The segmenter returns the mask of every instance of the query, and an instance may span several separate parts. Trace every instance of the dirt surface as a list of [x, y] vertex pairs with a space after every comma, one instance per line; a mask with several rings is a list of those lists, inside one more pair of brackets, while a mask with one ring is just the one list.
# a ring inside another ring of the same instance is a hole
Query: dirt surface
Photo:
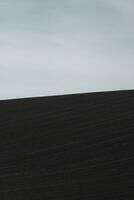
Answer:
[[90, 200], [125, 200], [134, 199], [133, 191], [134, 187], [134, 90], [129, 91], [122, 91], [82, 94], [47, 97], [32, 98], [13, 100], [0, 101], [0, 200]]

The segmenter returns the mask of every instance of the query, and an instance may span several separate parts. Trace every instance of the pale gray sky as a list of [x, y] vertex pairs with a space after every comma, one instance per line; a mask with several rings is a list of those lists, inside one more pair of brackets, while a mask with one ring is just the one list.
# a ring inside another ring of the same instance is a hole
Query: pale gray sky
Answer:
[[41, 96], [85, 92], [89, 92], [109, 90], [134, 89], [134, 26], [133, 22], [134, 16], [134, 0], [0, 0], [0, 99], [15, 98], [35, 96]]

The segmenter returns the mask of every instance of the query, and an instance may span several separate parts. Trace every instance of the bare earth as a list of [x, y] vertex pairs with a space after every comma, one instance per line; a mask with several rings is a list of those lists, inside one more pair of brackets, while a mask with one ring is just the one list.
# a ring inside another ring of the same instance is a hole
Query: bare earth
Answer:
[[0, 101], [0, 200], [92, 200], [130, 200], [134, 199], [133, 188], [134, 190], [134, 90], [126, 91], [106, 92], [84, 94], [68, 95], [51, 97], [29, 98], [25, 99]]

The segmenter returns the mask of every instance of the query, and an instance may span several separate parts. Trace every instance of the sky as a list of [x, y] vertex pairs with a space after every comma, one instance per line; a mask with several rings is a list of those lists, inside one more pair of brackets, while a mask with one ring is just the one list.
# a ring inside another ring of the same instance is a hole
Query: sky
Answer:
[[134, 0], [46, 0], [0, 0], [0, 99], [5, 99], [29, 97], [40, 96], [45, 96], [102, 91], [134, 89], [134, 4]]

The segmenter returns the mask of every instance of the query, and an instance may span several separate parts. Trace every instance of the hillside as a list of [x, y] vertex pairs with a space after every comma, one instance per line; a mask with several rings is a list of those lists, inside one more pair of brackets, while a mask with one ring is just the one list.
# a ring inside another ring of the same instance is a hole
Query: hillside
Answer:
[[98, 200], [102, 199], [111, 200], [127, 200], [132, 199], [134, 183], [134, 91], [118, 91], [114, 92], [107, 92], [46, 97], [30, 98], [24, 99], [0, 101], [0, 199], [3, 200], [88, 200]]

